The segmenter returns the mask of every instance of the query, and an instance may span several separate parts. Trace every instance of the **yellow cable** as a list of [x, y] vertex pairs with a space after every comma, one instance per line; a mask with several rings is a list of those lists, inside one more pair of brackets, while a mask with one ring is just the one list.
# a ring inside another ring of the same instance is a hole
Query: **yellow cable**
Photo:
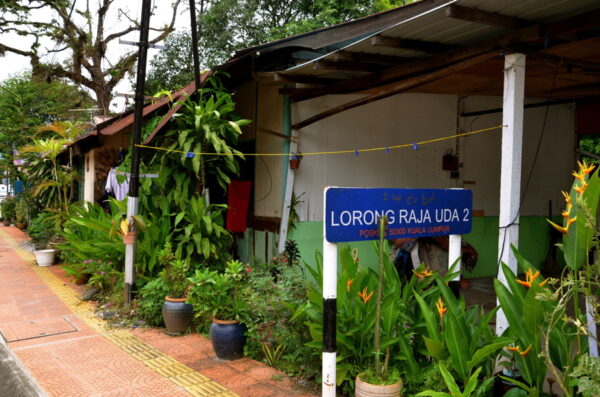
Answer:
[[[383, 147], [369, 148], [365, 149], [347, 150], [334, 151], [314, 152], [302, 153], [301, 156], [334, 154], [341, 154], [366, 152], [375, 151], [382, 151], [407, 147], [411, 147], [416, 144], [418, 146], [430, 143], [467, 136], [499, 129], [506, 126], [502, 125], [497, 125], [499, 126], [490, 127], [474, 131], [438, 138], [412, 143]], [[231, 156], [293, 156], [293, 153], [243, 153], [239, 154], [235, 153], [222, 153], [200, 152], [188, 152], [172, 149], [150, 146], [137, 144], [136, 147], [165, 151], [173, 153], [178, 153], [185, 154], [192, 153], [195, 155]]]

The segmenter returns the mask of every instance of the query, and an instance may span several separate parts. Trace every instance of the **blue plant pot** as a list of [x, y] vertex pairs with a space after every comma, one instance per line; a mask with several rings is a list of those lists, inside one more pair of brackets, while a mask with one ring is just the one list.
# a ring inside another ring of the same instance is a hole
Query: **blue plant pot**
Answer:
[[246, 341], [245, 332], [248, 330], [245, 324], [234, 321], [225, 321], [214, 319], [210, 329], [210, 335], [213, 348], [218, 358], [224, 360], [234, 360], [243, 357], [243, 349]]
[[175, 299], [167, 297], [163, 303], [162, 312], [163, 319], [166, 327], [166, 333], [170, 335], [179, 335], [185, 331], [190, 325], [193, 318], [193, 307], [191, 304], [185, 303], [186, 298], [180, 299]]

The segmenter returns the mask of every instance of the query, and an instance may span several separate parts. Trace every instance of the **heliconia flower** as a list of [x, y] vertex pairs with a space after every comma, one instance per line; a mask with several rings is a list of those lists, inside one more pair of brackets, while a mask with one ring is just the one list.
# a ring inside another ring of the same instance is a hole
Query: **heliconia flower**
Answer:
[[571, 204], [571, 198], [569, 194], [567, 192], [561, 191], [561, 192], [563, 195], [568, 206], [569, 205]]
[[574, 188], [574, 189], [580, 196], [584, 192], [588, 185], [586, 182], [581, 182], [581, 186]]
[[566, 210], [563, 210], [562, 212], [562, 216], [565, 218], [569, 218], [570, 214], [570, 212]]
[[591, 164], [588, 166], [585, 160], [582, 162], [584, 163], [578, 162], [578, 164], [580, 168], [580, 173], [587, 175], [588, 174], [592, 172], [595, 167], [595, 165]]
[[349, 292], [352, 284], [353, 284], [354, 280], [353, 279], [349, 279], [346, 286], [347, 292]]
[[567, 229], [572, 223], [576, 222], [577, 218], [576, 216], [572, 218], [568, 218], [567, 221]]
[[518, 346], [515, 347], [507, 346], [504, 348], [509, 351], [518, 352], [520, 352], [520, 347]]
[[541, 287], [545, 285], [548, 281], [550, 279], [546, 279], [539, 284], [540, 286]]
[[433, 273], [429, 268], [430, 267], [427, 267], [423, 270], [418, 272], [413, 269], [412, 270], [413, 274], [418, 278], [421, 279], [425, 277], [428, 277], [434, 274]]
[[568, 230], [568, 226], [566, 227], [559, 226], [559, 225], [547, 219], [547, 222], [551, 224], [550, 225], [563, 234], [567, 234]]
[[447, 310], [448, 309], [444, 307], [444, 303], [441, 297], [439, 297], [437, 301], [436, 306], [436, 307], [441, 320], [444, 314]]
[[574, 171], [573, 170], [572, 175], [573, 177], [578, 180], [584, 183], [586, 174], [580, 171], [579, 173], [578, 173]]
[[525, 357], [530, 351], [532, 346], [530, 344], [526, 350], [519, 353], [522, 357]]
[[538, 271], [534, 274], [531, 268], [525, 272], [526, 276], [526, 281], [523, 281], [518, 279], [515, 281], [527, 287], [531, 287], [532, 284], [535, 279], [539, 276], [540, 272]]
[[367, 287], [365, 287], [362, 292], [362, 293], [357, 292], [358, 296], [362, 299], [364, 304], [365, 304], [370, 300], [373, 295], [374, 290], [373, 292], [372, 290], [370, 294], [368, 294], [368, 292]]

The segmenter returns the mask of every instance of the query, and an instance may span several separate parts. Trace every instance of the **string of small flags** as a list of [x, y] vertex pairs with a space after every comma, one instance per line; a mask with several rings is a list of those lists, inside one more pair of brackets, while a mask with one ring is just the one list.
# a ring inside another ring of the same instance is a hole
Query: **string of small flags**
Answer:
[[468, 136], [480, 133], [494, 131], [507, 126], [499, 125], [478, 130], [422, 141], [390, 146], [361, 149], [346, 150], [300, 153], [243, 153], [235, 152], [227, 153], [221, 152], [217, 153], [211, 152], [189, 152], [166, 148], [138, 144], [136, 146], [140, 148], [164, 151], [174, 153], [185, 154], [187, 158], [192, 158], [197, 155], [200, 156], [206, 155], [217, 156], [288, 156], [292, 159], [296, 159], [300, 156], [320, 155], [353, 154], [357, 157], [364, 152], [383, 151], [389, 154], [392, 149], [408, 148], [409, 146], [413, 150], [419, 150], [419, 147], [426, 144]]

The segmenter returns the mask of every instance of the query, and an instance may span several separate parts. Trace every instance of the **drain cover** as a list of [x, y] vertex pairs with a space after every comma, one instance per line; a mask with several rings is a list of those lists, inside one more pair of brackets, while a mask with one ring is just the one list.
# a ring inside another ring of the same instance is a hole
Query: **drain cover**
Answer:
[[49, 336], [74, 332], [80, 331], [80, 330], [65, 317], [55, 317], [51, 318], [14, 323], [0, 325], [0, 331], [8, 343], [12, 342]]

